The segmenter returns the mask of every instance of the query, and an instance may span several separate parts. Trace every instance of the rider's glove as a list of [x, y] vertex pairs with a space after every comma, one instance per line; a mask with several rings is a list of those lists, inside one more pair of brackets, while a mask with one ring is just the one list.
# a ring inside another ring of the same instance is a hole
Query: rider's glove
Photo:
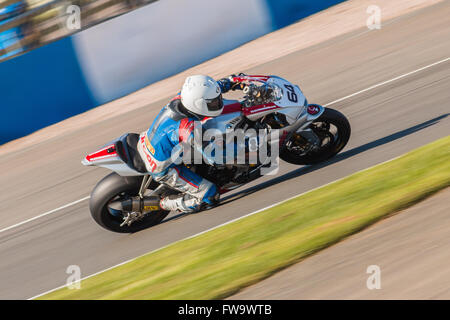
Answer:
[[223, 78], [219, 80], [218, 79], [218, 83], [221, 89], [221, 92], [224, 93], [225, 93], [232, 89], [232, 85], [235, 84], [227, 78]]
[[245, 86], [243, 83], [234, 81], [234, 78], [238, 76], [245, 76], [245, 74], [240, 72], [237, 76], [233, 74], [231, 75], [227, 78], [223, 78], [218, 81], [219, 85], [221, 88], [222, 93], [226, 93], [230, 90], [242, 90]]

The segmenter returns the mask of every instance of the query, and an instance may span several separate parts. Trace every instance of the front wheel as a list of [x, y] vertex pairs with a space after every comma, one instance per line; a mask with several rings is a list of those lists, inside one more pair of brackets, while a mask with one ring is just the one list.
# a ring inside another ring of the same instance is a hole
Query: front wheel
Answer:
[[334, 156], [344, 148], [350, 138], [351, 130], [350, 125], [346, 117], [338, 111], [330, 108], [325, 108], [323, 114], [310, 125], [310, 128], [321, 142], [316, 146], [312, 146], [306, 138], [297, 132], [289, 138], [280, 152], [280, 158], [289, 163], [299, 165], [308, 165], [320, 163]]
[[149, 212], [140, 220], [133, 222], [130, 226], [126, 225], [122, 226], [123, 218], [122, 214], [114, 215], [108, 210], [108, 204], [114, 201], [118, 201], [137, 196], [141, 185], [142, 177], [124, 177], [115, 173], [111, 173], [98, 182], [91, 194], [89, 205], [92, 217], [99, 225], [108, 230], [121, 233], [130, 233], [138, 231], [159, 223], [170, 213], [163, 210]]

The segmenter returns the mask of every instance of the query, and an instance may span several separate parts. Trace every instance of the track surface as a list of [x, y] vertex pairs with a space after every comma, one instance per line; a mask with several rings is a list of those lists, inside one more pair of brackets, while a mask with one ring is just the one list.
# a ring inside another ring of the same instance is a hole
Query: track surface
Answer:
[[[402, 154], [415, 148], [450, 134], [449, 102], [450, 98], [450, 61], [438, 65], [346, 100], [332, 106], [346, 114], [352, 125], [352, 138], [343, 153], [328, 163], [310, 168], [301, 168], [283, 163], [277, 176], [268, 176], [237, 191], [234, 198], [226, 197], [226, 204], [208, 212], [172, 219], [157, 226], [132, 235], [115, 234], [99, 228], [91, 218], [85, 201], [36, 220], [0, 233], [0, 299], [25, 299], [64, 284], [68, 276], [65, 271], [69, 265], [80, 265], [83, 277], [204, 230]], [[309, 101], [325, 104], [371, 86], [446, 58], [450, 56], [450, 5], [448, 2], [421, 10], [390, 22], [377, 31], [359, 30], [313, 47], [302, 50], [247, 71], [256, 73], [277, 74], [300, 84]], [[87, 196], [97, 181], [109, 172], [102, 169], [81, 167], [80, 160], [84, 155], [125, 132], [140, 132], [147, 128], [163, 104], [167, 102], [168, 98], [118, 118], [110, 119], [87, 128], [40, 143], [31, 148], [0, 157], [0, 229], [7, 227]], [[441, 221], [431, 221], [438, 225]]]
[[[318, 254], [280, 272], [269, 278], [254, 285], [229, 298], [232, 299], [354, 299], [450, 299], [450, 270], [447, 266], [450, 259], [449, 241], [450, 227], [450, 201], [450, 188], [449, 188], [391, 218], [385, 220]], [[379, 265], [381, 273], [380, 290], [367, 290], [366, 281], [370, 275], [365, 272], [370, 265]]]

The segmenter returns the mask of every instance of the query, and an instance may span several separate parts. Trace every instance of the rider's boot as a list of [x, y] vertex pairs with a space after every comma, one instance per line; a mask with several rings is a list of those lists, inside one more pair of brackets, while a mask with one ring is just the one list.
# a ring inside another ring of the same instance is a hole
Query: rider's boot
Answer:
[[169, 211], [176, 210], [185, 213], [190, 213], [197, 212], [200, 207], [201, 200], [191, 196], [184, 194], [186, 195], [170, 195], [163, 198], [160, 202], [160, 207], [165, 210]]
[[212, 208], [218, 205], [220, 196], [218, 192], [216, 192], [216, 188], [212, 188], [206, 195], [203, 200], [197, 198], [187, 194], [181, 195], [170, 195], [165, 197], [161, 199], [160, 203], [160, 207], [165, 210], [169, 211], [176, 210], [186, 213], [193, 213], [198, 211]]

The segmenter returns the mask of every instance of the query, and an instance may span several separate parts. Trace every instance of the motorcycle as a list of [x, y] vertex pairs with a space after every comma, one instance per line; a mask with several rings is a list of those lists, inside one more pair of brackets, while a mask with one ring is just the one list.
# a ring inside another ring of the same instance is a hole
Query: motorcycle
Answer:
[[[289, 163], [297, 165], [312, 165], [328, 160], [342, 150], [350, 139], [351, 129], [347, 118], [339, 111], [316, 104], [309, 104], [300, 87], [278, 76], [241, 75], [232, 79], [242, 86], [244, 97], [239, 100], [224, 100], [224, 108], [221, 116], [202, 120], [202, 128], [213, 128], [224, 134], [234, 130], [262, 129], [268, 131], [278, 130], [279, 134], [277, 142], [279, 158]], [[125, 233], [132, 233], [160, 223], [170, 213], [160, 207], [159, 202], [162, 197], [180, 192], [155, 181], [145, 167], [144, 163], [137, 150], [139, 134], [127, 133], [87, 156], [82, 161], [82, 165], [103, 167], [114, 171], [97, 183], [91, 194], [89, 205], [92, 217], [102, 227], [111, 231]], [[261, 177], [263, 171], [268, 165], [266, 160], [257, 160], [257, 163], [231, 164], [218, 164], [205, 162], [190, 164], [186, 166], [204, 178], [216, 184], [221, 195]], [[274, 143], [270, 141], [263, 143]]]

